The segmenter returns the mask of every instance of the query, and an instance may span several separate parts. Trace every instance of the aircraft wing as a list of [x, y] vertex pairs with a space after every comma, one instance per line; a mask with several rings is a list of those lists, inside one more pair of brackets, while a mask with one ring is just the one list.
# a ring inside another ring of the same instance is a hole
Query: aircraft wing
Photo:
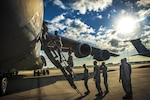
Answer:
[[110, 55], [111, 56], [116, 57], [120, 55], [109, 51]]
[[[70, 48], [74, 53], [74, 54], [77, 58], [81, 58], [86, 57], [89, 55], [91, 55], [94, 57], [92, 58], [98, 61], [102, 61], [106, 60], [110, 58], [110, 56], [117, 57], [115, 56], [119, 56], [120, 55], [107, 51], [109, 50], [102, 50], [99, 48], [94, 47], [86, 43], [81, 42], [68, 38], [61, 36], [61, 38], [63, 45], [63, 52], [67, 52]], [[50, 34], [53, 39], [54, 35]]]

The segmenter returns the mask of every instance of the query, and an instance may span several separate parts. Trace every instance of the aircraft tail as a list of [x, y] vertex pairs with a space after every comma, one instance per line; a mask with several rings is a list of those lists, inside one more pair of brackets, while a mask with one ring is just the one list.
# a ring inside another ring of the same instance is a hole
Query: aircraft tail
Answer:
[[148, 52], [149, 50], [141, 43], [140, 39], [135, 39], [137, 40], [131, 40], [131, 42], [138, 52], [139, 53]]

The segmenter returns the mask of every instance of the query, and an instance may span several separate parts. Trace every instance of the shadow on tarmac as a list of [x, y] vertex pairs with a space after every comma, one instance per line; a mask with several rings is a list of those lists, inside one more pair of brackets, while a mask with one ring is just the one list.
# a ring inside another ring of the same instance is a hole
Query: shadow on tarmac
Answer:
[[[73, 80], [78, 81], [83, 80], [83, 73], [79, 73], [74, 75], [75, 79]], [[93, 78], [94, 75], [92, 71], [90, 74], [89, 72], [89, 79]], [[109, 70], [106, 72], [110, 72], [115, 71], [117, 70]], [[101, 71], [101, 73], [102, 73], [102, 72]]]
[[101, 100], [109, 93], [104, 93], [104, 95], [97, 95], [95, 99], [93, 100]]
[[84, 94], [84, 95], [77, 98], [74, 100], [81, 100], [87, 96], [89, 94]]
[[133, 98], [123, 98], [122, 96], [122, 100], [133, 100]]
[[[96, 95], [96, 98], [93, 100], [101, 100], [109, 93], [104, 93], [104, 95]], [[74, 100], [81, 100], [87, 96], [88, 95], [90, 94], [84, 94], [84, 95], [77, 98]]]
[[[50, 85], [58, 81], [62, 81], [66, 80], [64, 76], [63, 75], [51, 76], [44, 76], [42, 75], [38, 77], [39, 76], [31, 76], [31, 77], [24, 75], [20, 75], [16, 76], [13, 77], [9, 78], [8, 79], [8, 86], [6, 95], [10, 95], [12, 94], [21, 92], [29, 90], [34, 89], [45, 86]], [[80, 74], [76, 74], [75, 81], [79, 81], [82, 80], [83, 76], [83, 73], [78, 73]], [[93, 73], [90, 73], [91, 76], [88, 78], [94, 78], [92, 77]], [[83, 98], [87, 95], [82, 96], [84, 97], [80, 97]]]
[[146, 66], [141, 66], [137, 68], [150, 68], [150, 65], [144, 65]]
[[[58, 81], [62, 81], [66, 80], [64, 76], [63, 75], [51, 76], [44, 76], [42, 75], [38, 77], [39, 76], [29, 76], [31, 77], [24, 75], [19, 75], [17, 76], [13, 76], [15, 77], [8, 78], [8, 84], [7, 91], [6, 95], [11, 95], [9, 94], [17, 93], [29, 90], [34, 89], [45, 86], [53, 84]], [[78, 78], [77, 80], [81, 80], [80, 77], [82, 77], [82, 74], [75, 74], [79, 77]]]
[[[7, 91], [6, 95], [11, 95], [9, 94], [17, 93], [33, 89], [41, 87], [55, 83], [55, 82], [59, 79], [64, 80], [62, 76], [62, 79], [61, 76], [53, 77], [52, 76], [46, 77], [41, 77], [25, 78], [21, 76], [15, 76], [17, 77], [9, 78], [8, 81], [9, 82], [8, 85]], [[39, 82], [40, 80], [41, 84], [39, 86]], [[56, 78], [58, 77], [58, 79]]]

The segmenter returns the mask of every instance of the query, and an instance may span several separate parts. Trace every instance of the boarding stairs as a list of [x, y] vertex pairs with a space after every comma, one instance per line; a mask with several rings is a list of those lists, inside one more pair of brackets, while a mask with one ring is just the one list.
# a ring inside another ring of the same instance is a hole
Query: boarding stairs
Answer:
[[[56, 50], [54, 50], [54, 46], [55, 46], [60, 49], [57, 45], [57, 44], [51, 37], [47, 38], [46, 37], [45, 39], [43, 35], [41, 39], [42, 47], [42, 48], [45, 52], [50, 61], [59, 69], [60, 69], [63, 74], [68, 82], [69, 82], [70, 86], [77, 91], [78, 94], [82, 95], [80, 91], [78, 89], [74, 82], [73, 73], [74, 73], [73, 70], [71, 70], [73, 72], [70, 72], [70, 70], [67, 70], [69, 69], [73, 69], [69, 66], [66, 59], [63, 53], [61, 52], [60, 52], [62, 57], [60, 58], [62, 58], [60, 62], [56, 57], [55, 57], [57, 53], [58, 56], [58, 51]], [[50, 43], [51, 45], [51, 46], [49, 45]], [[55, 54], [53, 53], [56, 52]]]

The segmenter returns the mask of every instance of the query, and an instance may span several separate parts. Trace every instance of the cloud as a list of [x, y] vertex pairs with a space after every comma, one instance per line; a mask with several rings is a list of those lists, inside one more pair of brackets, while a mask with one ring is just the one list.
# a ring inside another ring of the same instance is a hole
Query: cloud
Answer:
[[139, 36], [141, 38], [145, 38], [149, 37], [150, 33], [150, 29], [148, 30], [146, 30], [142, 32]]
[[62, 2], [61, 0], [54, 0], [54, 4], [58, 6], [63, 9], [67, 9], [66, 8]]
[[[141, 30], [142, 28], [140, 35], [139, 33], [139, 37], [148, 37], [149, 34], [150, 36], [150, 25], [148, 22], [147, 24], [147, 19], [149, 19], [150, 15], [150, 9], [145, 10], [147, 9], [145, 9], [141, 9], [143, 10], [139, 10], [137, 13], [137, 14], [139, 17], [139, 22], [143, 22], [144, 24], [142, 24]], [[145, 22], [146, 23], [144, 23], [144, 22]]]
[[101, 31], [105, 31], [106, 29], [106, 27], [104, 27], [101, 25], [98, 30]]
[[87, 25], [78, 19], [66, 19], [66, 24], [65, 22], [66, 27], [65, 32], [64, 30], [63, 36], [71, 38], [71, 39], [83, 41], [84, 40], [85, 41], [89, 41], [90, 38], [94, 38], [90, 36], [93, 36], [89, 33], [94, 33], [95, 31], [93, 28]]
[[137, 5], [140, 6], [145, 6], [145, 7], [149, 5], [150, 5], [150, 0], [139, 0], [138, 2], [137, 0]]
[[[133, 50], [133, 48], [129, 42], [127, 43], [124, 42], [115, 35], [116, 33], [117, 32], [112, 29], [103, 28], [105, 29], [102, 30], [100, 29], [98, 33], [99, 33], [99, 36], [93, 37], [96, 38], [92, 40], [96, 45], [98, 47], [102, 49], [105, 49], [113, 52], [120, 53], [128, 48], [131, 48], [131, 46]], [[100, 34], [101, 32], [105, 32], [105, 34]]]
[[94, 32], [93, 28], [92, 28], [86, 24], [82, 22], [80, 21], [82, 20], [76, 19], [75, 19], [73, 23], [75, 26], [74, 27], [79, 30], [77, 31], [80, 33], [88, 32], [86, 33], [93, 33]]
[[68, 18], [65, 20], [65, 24], [68, 26], [72, 26], [71, 25], [73, 21], [74, 20], [72, 20]]
[[148, 30], [150, 30], [150, 26], [146, 25], [145, 26], [143, 29]]
[[52, 32], [56, 30], [59, 31], [59, 30], [63, 30], [68, 26], [63, 25], [65, 24], [58, 23], [55, 23], [51, 24], [48, 26], [49, 30], [49, 32]]
[[62, 14], [58, 16], [57, 16], [51, 20], [47, 21], [50, 23], [48, 27], [49, 28], [49, 32], [51, 32], [55, 30], [61, 31], [64, 36], [77, 40], [86, 40], [81, 37], [85, 37], [89, 39], [87, 34], [94, 33], [95, 33], [95, 30], [91, 27], [86, 24], [79, 19], [75, 18], [76, 19], [64, 18], [66, 17]]
[[110, 42], [112, 46], [117, 47], [118, 47], [118, 40], [114, 39], [113, 38]]
[[98, 15], [100, 16], [97, 16], [97, 18], [102, 19], [103, 18], [102, 15]]
[[62, 15], [57, 16], [50, 21], [52, 23], [58, 23], [60, 21], [65, 19], [64, 14], [60, 14]]
[[126, 14], [128, 12], [126, 10], [122, 9], [121, 12], [121, 14]]
[[44, 5], [46, 8], [46, 6], [50, 4], [48, 3], [53, 3], [53, 4], [58, 6], [63, 9], [67, 9], [67, 7], [63, 4], [61, 0], [44, 0]]
[[132, 3], [130, 2], [132, 1], [129, 1], [125, 2], [125, 5], [129, 8], [133, 9], [134, 8], [134, 4]]
[[112, 0], [78, 0], [74, 1], [71, 5], [72, 9], [77, 10], [81, 13], [79, 14], [84, 14], [88, 11], [94, 11], [99, 12], [97, 11], [102, 11], [108, 7], [108, 6], [112, 5]]
[[144, 20], [146, 17], [150, 17], [150, 9], [146, 10], [142, 9], [143, 10], [140, 10], [136, 13], [139, 15], [140, 19], [140, 20]]
[[107, 16], [108, 20], [111, 16], [109, 13]]
[[150, 36], [147, 36], [149, 37], [142, 40], [144, 44], [149, 44], [150, 46]]

